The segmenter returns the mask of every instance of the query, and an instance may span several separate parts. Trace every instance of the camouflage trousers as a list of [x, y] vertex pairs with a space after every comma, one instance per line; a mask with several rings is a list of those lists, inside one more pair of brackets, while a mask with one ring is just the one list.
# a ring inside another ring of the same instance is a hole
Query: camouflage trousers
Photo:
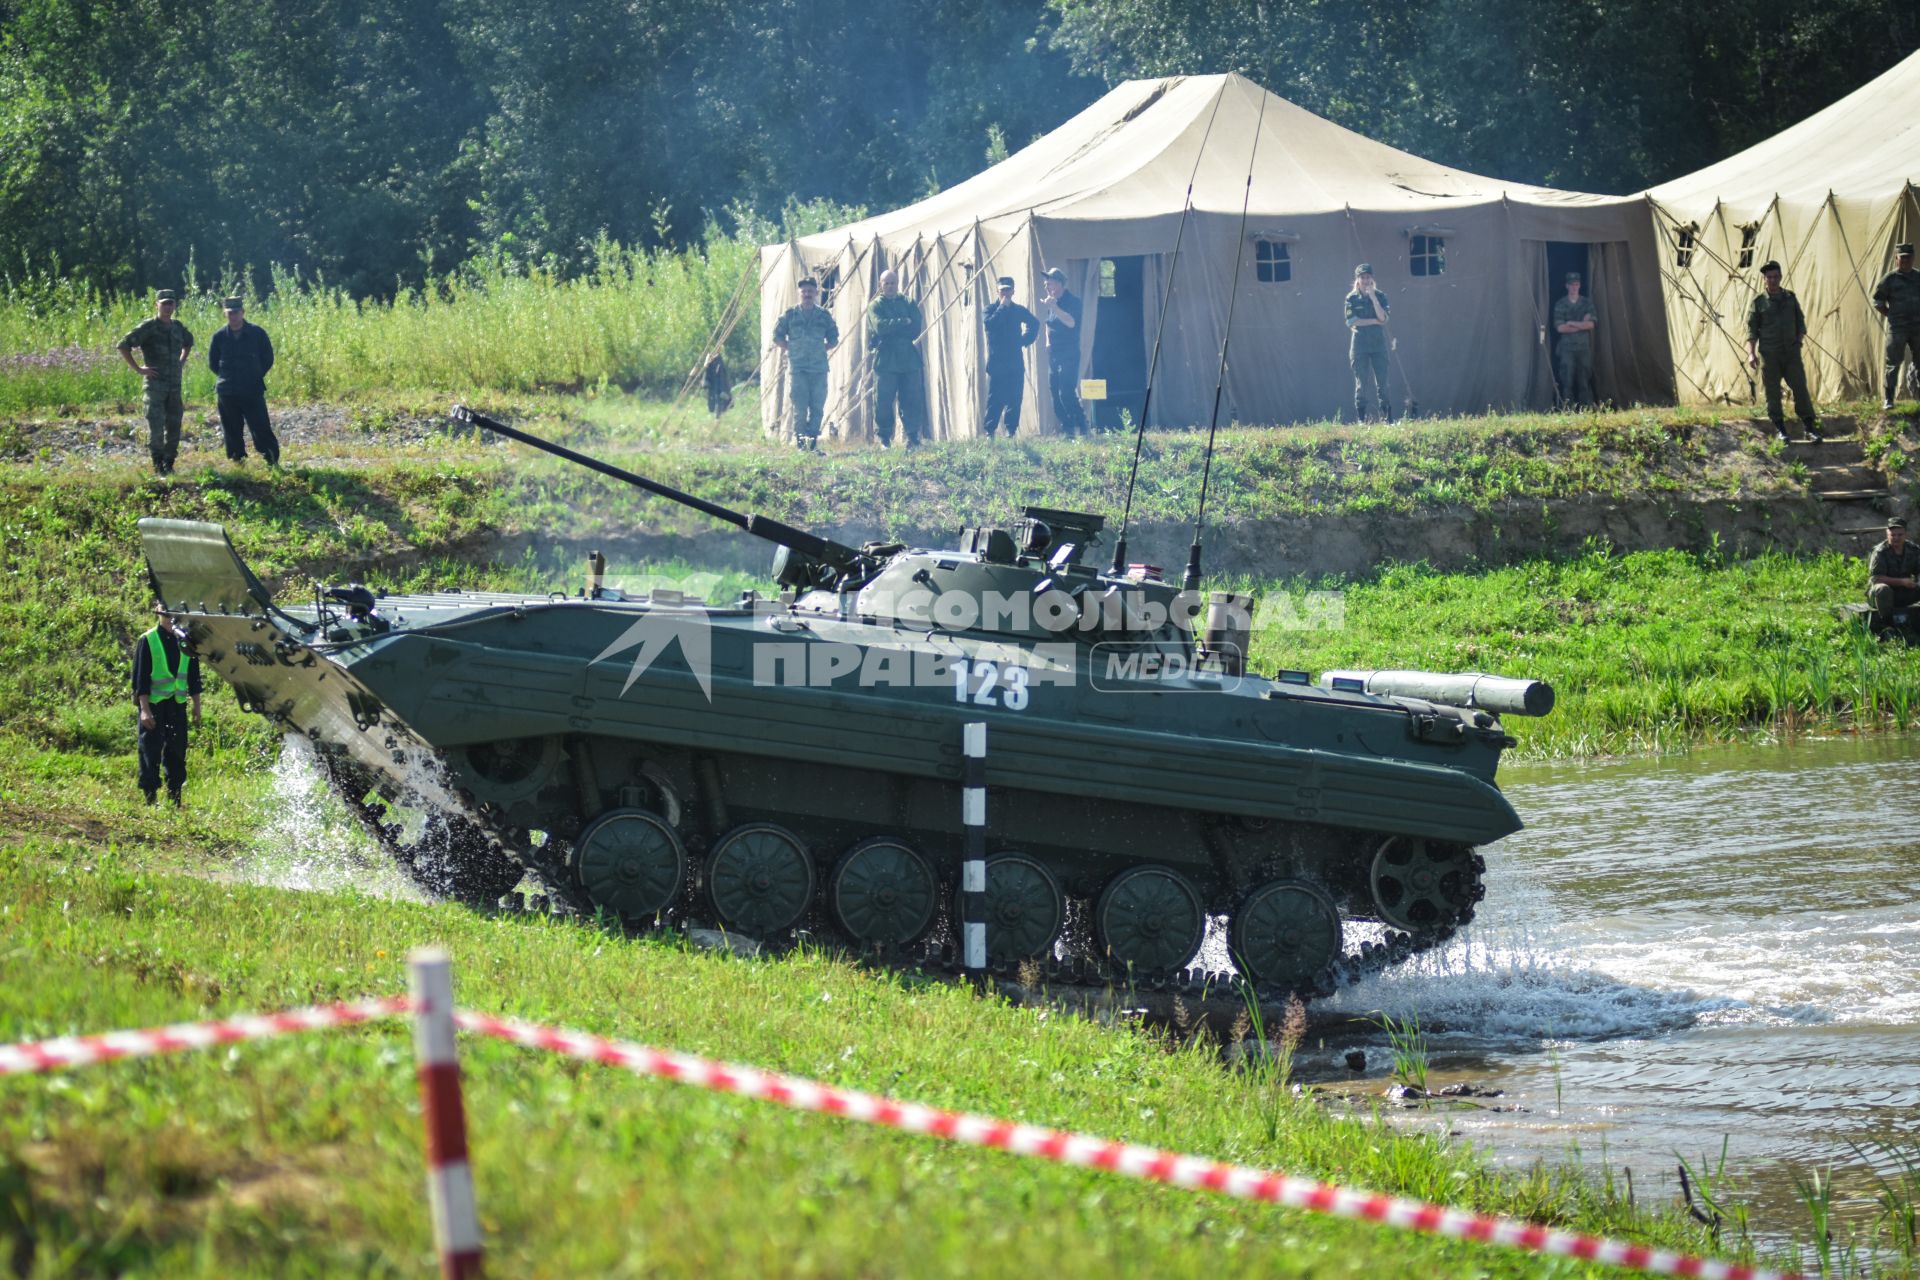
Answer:
[[826, 398], [828, 373], [824, 370], [815, 371], [792, 369], [790, 379], [791, 424], [795, 440], [817, 440], [820, 433]]
[[1784, 426], [1784, 412], [1781, 385], [1783, 380], [1793, 396], [1795, 412], [1802, 425], [1811, 430], [1816, 422], [1813, 400], [1809, 392], [1801, 353], [1797, 348], [1784, 351], [1761, 351], [1761, 372], [1769, 419], [1777, 429]]
[[1896, 612], [1907, 609], [1920, 601], [1920, 588], [1901, 587], [1882, 583], [1870, 585], [1867, 593], [1868, 601], [1875, 615], [1883, 621], [1890, 622]]
[[1363, 420], [1367, 418], [1367, 389], [1370, 381], [1385, 418], [1390, 423], [1395, 419], [1389, 382], [1389, 353], [1386, 349], [1364, 350], [1350, 349], [1350, 366], [1354, 381], [1354, 406], [1356, 418]]
[[1555, 354], [1556, 371], [1559, 379], [1559, 390], [1564, 404], [1585, 407], [1594, 406], [1596, 399], [1593, 380], [1593, 360], [1591, 348], [1587, 346], [1573, 346], [1563, 339]]
[[184, 409], [181, 383], [152, 378], [145, 381], [144, 392], [145, 414], [149, 428], [149, 448], [151, 458], [157, 470], [164, 472], [173, 469], [181, 438]]
[[1915, 377], [1920, 379], [1920, 325], [1889, 326], [1885, 353], [1884, 376], [1884, 399], [1890, 402], [1894, 400], [1898, 389], [1900, 368], [1904, 357], [1912, 362]]

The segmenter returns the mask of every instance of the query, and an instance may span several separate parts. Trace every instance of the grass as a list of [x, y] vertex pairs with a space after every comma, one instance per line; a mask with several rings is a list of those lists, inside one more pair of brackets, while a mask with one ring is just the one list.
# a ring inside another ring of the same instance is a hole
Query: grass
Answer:
[[[158, 873], [109, 848], [33, 840], [0, 852], [0, 953], [34, 981], [0, 986], [0, 1041], [401, 990], [405, 949], [431, 939], [451, 949], [462, 1003], [971, 1110], [1068, 1127], [1697, 1250], [1704, 1236], [1674, 1215], [1637, 1216], [1579, 1176], [1492, 1174], [1465, 1148], [1343, 1120], [1303, 1096], [1241, 1087], [1208, 1047], [977, 1000], [963, 988], [916, 985], [809, 954], [763, 963], [688, 951], [669, 939], [626, 940], [583, 927], [339, 894], [300, 894]], [[1006, 1275], [1045, 1271], [1086, 1275], [1535, 1274], [1539, 1263], [1489, 1248], [1434, 1241], [967, 1151], [470, 1041], [464, 1047], [479, 1205], [501, 1275]], [[429, 1265], [413, 1067], [403, 1027], [367, 1029], [0, 1083], [0, 1238], [34, 1275], [414, 1275]]]
[[[748, 308], [726, 353], [743, 378], [753, 371], [758, 341], [758, 246], [749, 237], [714, 234], [700, 248], [648, 251], [601, 241], [593, 270], [574, 277], [502, 260], [472, 263], [386, 301], [355, 298], [340, 289], [276, 269], [266, 297], [249, 299], [249, 319], [269, 329], [278, 357], [270, 380], [276, 398], [299, 401], [452, 386], [499, 392], [618, 387], [675, 390], [699, 360], [741, 280], [748, 280]], [[113, 350], [121, 337], [154, 312], [150, 296], [102, 293], [81, 280], [45, 270], [0, 278], [0, 414], [118, 404], [139, 395], [139, 382]], [[219, 302], [233, 285], [189, 270], [178, 318], [198, 340], [183, 389], [189, 401], [209, 402], [214, 379], [204, 360], [207, 342], [224, 320]]]

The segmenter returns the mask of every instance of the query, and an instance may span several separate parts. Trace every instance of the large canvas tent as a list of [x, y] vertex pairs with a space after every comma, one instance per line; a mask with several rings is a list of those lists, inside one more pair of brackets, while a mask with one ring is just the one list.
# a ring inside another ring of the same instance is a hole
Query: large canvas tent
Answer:
[[1869, 301], [1874, 285], [1892, 266], [1892, 246], [1920, 235], [1920, 53], [1913, 54], [1862, 88], [1787, 130], [1714, 165], [1647, 192], [1660, 242], [1660, 261], [1679, 393], [1691, 401], [1751, 401], [1756, 393], [1745, 354], [1747, 307], [1761, 286], [1757, 267], [1771, 258], [1782, 264], [1785, 287], [1797, 293], [1810, 329], [1804, 353], [1812, 390], [1821, 400], [1879, 394], [1885, 327]]
[[[1016, 299], [1033, 307], [1044, 269], [1060, 266], [1083, 301], [1081, 376], [1106, 380], [1109, 400], [1092, 410], [1111, 425], [1124, 409], [1139, 413], [1164, 297], [1168, 313], [1150, 408], [1154, 425], [1202, 424], [1209, 419], [1237, 257], [1241, 260], [1223, 419], [1265, 423], [1325, 418], [1351, 410], [1342, 303], [1357, 262], [1370, 260], [1394, 307], [1396, 401], [1412, 396], [1425, 411], [1485, 412], [1489, 407], [1541, 407], [1553, 402], [1550, 311], [1564, 269], [1583, 269], [1601, 312], [1595, 356], [1600, 394], [1621, 403], [1672, 400], [1672, 371], [1645, 202], [1520, 186], [1449, 169], [1341, 129], [1236, 74], [1129, 81], [1002, 163], [915, 205], [762, 251], [763, 417], [772, 432], [787, 424], [786, 363], [770, 340], [803, 272], [820, 279], [843, 336], [829, 378], [827, 425], [841, 437], [868, 438], [872, 382], [862, 320], [882, 269], [894, 267], [929, 322], [923, 339], [931, 429], [938, 439], [976, 435], [986, 387], [979, 313], [999, 275], [1016, 279]], [[1028, 362], [1023, 430], [1054, 431], [1044, 356], [1036, 348]], [[1245, 237], [1241, 236], [1242, 197], [1251, 197]], [[1189, 183], [1194, 211], [1181, 231]]]

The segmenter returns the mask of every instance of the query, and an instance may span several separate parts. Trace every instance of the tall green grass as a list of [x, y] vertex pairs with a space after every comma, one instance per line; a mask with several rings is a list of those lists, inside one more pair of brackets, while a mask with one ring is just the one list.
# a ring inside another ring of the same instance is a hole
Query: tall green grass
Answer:
[[[411, 389], [513, 392], [607, 387], [675, 391], [699, 359], [742, 279], [747, 278], [746, 311], [726, 352], [741, 376], [752, 371], [758, 339], [757, 244], [744, 235], [722, 235], [716, 230], [701, 247], [648, 251], [601, 240], [589, 271], [573, 277], [504, 259], [475, 262], [381, 301], [355, 298], [325, 282], [276, 269], [265, 296], [248, 299], [249, 319], [269, 329], [278, 358], [269, 383], [276, 397], [307, 400]], [[0, 415], [138, 401], [141, 383], [113, 350], [120, 338], [153, 312], [151, 297], [104, 293], [51, 267], [0, 278]], [[184, 387], [190, 401], [210, 399], [214, 382], [204, 358], [209, 338], [224, 321], [220, 300], [234, 285], [189, 269], [179, 318], [197, 339]]]

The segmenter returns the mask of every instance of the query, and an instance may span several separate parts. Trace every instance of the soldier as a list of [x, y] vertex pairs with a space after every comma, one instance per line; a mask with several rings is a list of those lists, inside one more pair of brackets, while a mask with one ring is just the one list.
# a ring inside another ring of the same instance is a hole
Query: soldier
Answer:
[[1559, 337], [1554, 355], [1562, 400], [1578, 407], [1591, 407], [1595, 402], [1592, 369], [1592, 332], [1597, 326], [1597, 311], [1591, 299], [1582, 296], [1582, 275], [1571, 271], [1564, 274], [1565, 296], [1553, 304], [1552, 319], [1555, 331]]
[[876, 433], [882, 447], [892, 447], [896, 405], [899, 413], [903, 447], [910, 448], [924, 442], [924, 379], [918, 341], [923, 327], [920, 307], [900, 293], [896, 272], [888, 268], [879, 277], [879, 294], [868, 307], [867, 328], [876, 388]]
[[774, 329], [774, 344], [788, 355], [790, 373], [791, 427], [797, 448], [816, 449], [826, 397], [829, 354], [839, 341], [839, 330], [830, 312], [818, 306], [818, 282], [808, 275], [799, 281], [799, 304], [782, 314]]
[[1062, 269], [1055, 267], [1044, 272], [1044, 296], [1041, 302], [1041, 315], [1046, 327], [1050, 393], [1055, 413], [1064, 434], [1077, 435], [1086, 433], [1088, 423], [1079, 397], [1080, 341], [1078, 326], [1083, 314], [1081, 299], [1066, 288], [1067, 277]]
[[1011, 276], [997, 279], [998, 297], [984, 309], [982, 318], [987, 350], [986, 367], [988, 383], [987, 402], [982, 428], [984, 436], [992, 438], [1004, 419], [1007, 434], [1010, 439], [1017, 433], [1022, 409], [1025, 369], [1025, 349], [1034, 343], [1040, 331], [1039, 321], [1033, 313], [1013, 300], [1015, 282]]
[[1869, 581], [1867, 596], [1871, 606], [1876, 630], [1908, 624], [1907, 611], [1920, 597], [1920, 548], [1906, 541], [1906, 521], [1900, 518], [1891, 518], [1887, 523], [1885, 539], [1870, 552], [1868, 571]]
[[1354, 380], [1354, 407], [1356, 418], [1363, 421], [1368, 418], [1366, 392], [1369, 377], [1388, 424], [1395, 420], [1388, 377], [1390, 342], [1387, 327], [1391, 306], [1386, 295], [1376, 288], [1372, 267], [1368, 262], [1356, 265], [1354, 289], [1345, 298], [1345, 321], [1350, 330], [1350, 366]]
[[267, 409], [264, 378], [274, 364], [274, 350], [266, 330], [245, 320], [243, 299], [229, 296], [222, 303], [227, 322], [209, 341], [208, 364], [216, 376], [216, 400], [228, 459], [243, 463], [246, 456], [243, 427], [252, 433], [253, 443], [269, 467], [279, 467], [279, 444], [272, 430]]
[[1892, 412], [1902, 358], [1910, 359], [1916, 372], [1920, 372], [1920, 273], [1914, 269], [1914, 244], [1904, 243], [1895, 246], [1896, 268], [1879, 283], [1872, 296], [1875, 310], [1886, 319], [1888, 327], [1885, 354], [1883, 410]]
[[[194, 343], [191, 333], [174, 318], [179, 299], [173, 290], [159, 290], [156, 295], [156, 315], [138, 324], [116, 346], [128, 366], [144, 378], [144, 406], [149, 429], [150, 455], [157, 473], [165, 476], [173, 471], [177, 455], [184, 413], [182, 394], [182, 368]], [[144, 363], [135, 363], [131, 353], [135, 346], [140, 347]]]
[[163, 770], [170, 801], [179, 807], [185, 780], [190, 713], [192, 725], [198, 726], [201, 716], [201, 676], [197, 660], [185, 650], [184, 640], [163, 605], [156, 605], [157, 624], [134, 644], [132, 686], [138, 713], [137, 745], [139, 785], [149, 805], [156, 803]]
[[1807, 330], [1803, 312], [1794, 294], [1780, 287], [1782, 273], [1778, 262], [1770, 260], [1760, 267], [1765, 290], [1754, 298], [1748, 317], [1749, 366], [1761, 370], [1768, 411], [1775, 435], [1783, 444], [1789, 440], [1785, 427], [1780, 384], [1783, 378], [1793, 394], [1795, 411], [1810, 442], [1819, 443], [1825, 439], [1816, 421], [1814, 405], [1807, 386], [1801, 348]]

